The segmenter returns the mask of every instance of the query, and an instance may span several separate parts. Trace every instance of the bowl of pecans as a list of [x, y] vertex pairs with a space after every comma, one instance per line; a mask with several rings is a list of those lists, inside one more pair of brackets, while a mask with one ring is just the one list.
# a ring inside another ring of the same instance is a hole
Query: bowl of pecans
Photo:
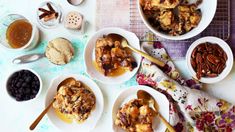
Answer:
[[231, 50], [229, 46], [226, 42], [219, 38], [213, 37], [204, 37], [195, 41], [189, 48], [186, 55], [187, 66], [190, 72], [190, 73], [193, 77], [201, 82], [206, 83], [214, 83], [218, 82], [222, 80], [228, 75], [232, 68], [233, 64], [233, 55]]

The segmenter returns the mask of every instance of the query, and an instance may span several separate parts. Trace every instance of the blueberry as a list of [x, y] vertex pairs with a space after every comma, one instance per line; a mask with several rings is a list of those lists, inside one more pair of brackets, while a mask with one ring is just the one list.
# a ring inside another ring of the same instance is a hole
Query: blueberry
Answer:
[[20, 83], [22, 82], [17, 82], [16, 86], [19, 88], [19, 86], [20, 88], [22, 84]]
[[33, 79], [30, 77], [31, 76], [27, 77], [25, 81], [28, 82], [29, 82]]
[[28, 94], [32, 91], [28, 88], [26, 88], [24, 91], [25, 94]]
[[23, 83], [22, 86], [23, 87], [27, 87], [28, 86], [27, 83]]
[[36, 98], [35, 97], [35, 95], [30, 95], [30, 99]]
[[38, 92], [37, 90], [32, 90], [32, 93], [36, 95]]

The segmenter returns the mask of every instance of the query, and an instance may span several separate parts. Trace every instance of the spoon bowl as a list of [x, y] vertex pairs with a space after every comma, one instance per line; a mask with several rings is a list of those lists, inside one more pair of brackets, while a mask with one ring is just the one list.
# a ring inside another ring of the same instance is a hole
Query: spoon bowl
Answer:
[[158, 112], [159, 108], [159, 107], [156, 101], [152, 96], [152, 95], [147, 92], [143, 90], [138, 90], [137, 95], [138, 99], [142, 99], [144, 102], [144, 103], [149, 105], [155, 112], [166, 126], [170, 132], [175, 132], [174, 128], [170, 125], [167, 121], [161, 114], [161, 113]]

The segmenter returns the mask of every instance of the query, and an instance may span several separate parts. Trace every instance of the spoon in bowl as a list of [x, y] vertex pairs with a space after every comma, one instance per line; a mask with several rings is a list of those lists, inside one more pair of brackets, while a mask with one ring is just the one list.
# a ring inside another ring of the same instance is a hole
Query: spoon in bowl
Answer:
[[159, 107], [155, 99], [147, 92], [143, 90], [138, 90], [137, 95], [138, 99], [141, 99], [145, 102], [144, 103], [149, 105], [159, 117], [166, 126], [170, 132], [176, 132], [175, 130], [167, 121], [158, 111], [159, 111]]
[[[30, 126], [30, 130], [34, 130], [34, 129], [38, 124], [44, 116], [49, 110], [55, 101], [57, 99], [53, 99], [53, 101], [51, 101], [51, 102], [42, 112]], [[72, 77], [68, 77], [70, 78], [67, 78], [60, 83], [57, 87], [57, 92], [61, 86], [68, 85], [76, 85], [76, 80]]]
[[121, 42], [121, 46], [124, 48], [128, 48], [133, 51], [139, 54], [144, 57], [150, 61], [154, 63], [160, 67], [164, 67], [165, 65], [165, 63], [160, 60], [149, 55], [144, 52], [137, 49], [129, 45], [128, 42], [125, 38], [118, 34], [111, 33], [111, 34], [106, 35], [111, 38], [113, 41], [117, 41]]

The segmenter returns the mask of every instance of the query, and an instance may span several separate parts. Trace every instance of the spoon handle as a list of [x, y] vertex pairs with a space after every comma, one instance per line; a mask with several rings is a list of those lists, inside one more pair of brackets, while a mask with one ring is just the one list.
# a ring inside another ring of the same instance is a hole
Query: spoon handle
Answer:
[[17, 64], [21, 64], [33, 62], [38, 60], [46, 56], [44, 55], [46, 54], [28, 54], [30, 55], [25, 55], [15, 58], [12, 62], [12, 63]]
[[165, 63], [156, 58], [153, 57], [139, 50], [134, 48], [129, 45], [126, 45], [127, 47], [136, 52], [150, 61], [156, 64], [161, 67], [164, 67], [165, 65]]
[[166, 126], [170, 132], [177, 132], [175, 130], [166, 120], [159, 112], [158, 115], [159, 117]]
[[38, 124], [44, 116], [49, 110], [53, 103], [54, 103], [55, 99], [45, 108], [47, 109], [44, 109], [44, 110], [37, 118], [30, 126], [30, 130], [34, 130], [34, 129]]

